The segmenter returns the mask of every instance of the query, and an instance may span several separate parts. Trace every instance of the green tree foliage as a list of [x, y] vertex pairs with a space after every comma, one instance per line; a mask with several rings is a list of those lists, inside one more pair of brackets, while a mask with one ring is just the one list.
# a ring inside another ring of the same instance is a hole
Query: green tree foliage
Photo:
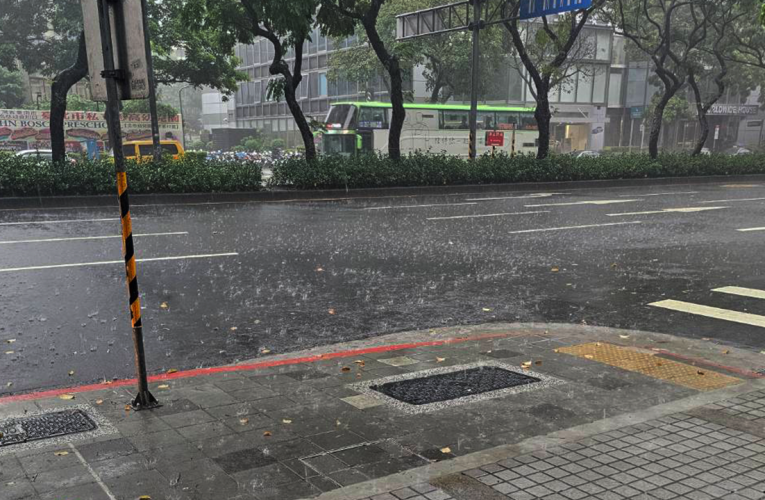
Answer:
[[16, 71], [12, 71], [0, 66], [0, 108], [15, 108], [20, 106], [24, 100], [24, 92], [23, 81], [20, 73]]
[[[131, 100], [123, 102], [122, 113], [150, 113], [148, 100]], [[180, 112], [173, 106], [167, 103], [157, 102], [157, 113], [159, 117], [174, 117]]]

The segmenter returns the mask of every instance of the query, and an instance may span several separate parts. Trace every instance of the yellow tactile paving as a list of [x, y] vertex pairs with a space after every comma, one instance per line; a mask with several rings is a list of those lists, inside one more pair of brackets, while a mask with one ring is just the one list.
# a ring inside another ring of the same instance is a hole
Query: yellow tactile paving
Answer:
[[606, 343], [597, 342], [577, 345], [557, 349], [556, 351], [588, 359], [642, 374], [672, 383], [702, 391], [713, 390], [740, 383], [740, 379], [683, 363], [658, 357], [650, 354]]

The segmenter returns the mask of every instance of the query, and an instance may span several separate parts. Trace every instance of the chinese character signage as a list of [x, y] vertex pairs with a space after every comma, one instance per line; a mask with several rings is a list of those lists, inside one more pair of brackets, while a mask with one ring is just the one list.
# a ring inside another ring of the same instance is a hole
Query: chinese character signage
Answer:
[[589, 8], [592, 4], [592, 0], [521, 0], [520, 11], [520, 19], [530, 19], [560, 13]]
[[[0, 109], [0, 150], [15, 151], [30, 149], [50, 149], [49, 111], [43, 111], [12, 109]], [[86, 141], [95, 140], [101, 150], [108, 148], [108, 131], [103, 112], [83, 111], [66, 112], [64, 126], [67, 149], [71, 151], [86, 151]], [[144, 140], [151, 140], [150, 114], [146, 113], [133, 113], [129, 114], [121, 114], [123, 141]], [[180, 140], [182, 133], [180, 114], [173, 117], [159, 117], [160, 137]]]
[[485, 138], [485, 146], [491, 146], [504, 147], [504, 131], [486, 131]]

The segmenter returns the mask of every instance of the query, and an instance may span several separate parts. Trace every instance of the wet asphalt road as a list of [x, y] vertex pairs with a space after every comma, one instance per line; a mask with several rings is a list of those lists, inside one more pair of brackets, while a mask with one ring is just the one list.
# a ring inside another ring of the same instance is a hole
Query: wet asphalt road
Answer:
[[[764, 290], [765, 231], [737, 231], [765, 226], [765, 184], [712, 184], [571, 189], [533, 193], [504, 190], [488, 193], [320, 201], [136, 206], [132, 210], [138, 259], [160, 259], [138, 263], [149, 368], [151, 372], [222, 364], [260, 356], [261, 349], [279, 353], [410, 329], [495, 321], [569, 322], [648, 330], [764, 349], [765, 343], [765, 300], [711, 291], [718, 287], [733, 286]], [[133, 376], [132, 349], [116, 207], [50, 210], [0, 210], [0, 395]], [[760, 327], [647, 305], [667, 299], [764, 316]]]

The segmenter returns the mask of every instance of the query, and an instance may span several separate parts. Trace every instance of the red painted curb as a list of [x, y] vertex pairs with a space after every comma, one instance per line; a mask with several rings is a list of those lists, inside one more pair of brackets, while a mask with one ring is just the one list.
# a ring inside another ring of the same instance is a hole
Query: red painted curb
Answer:
[[[309, 363], [322, 360], [355, 356], [371, 353], [394, 351], [420, 347], [435, 346], [510, 336], [510, 333], [498, 333], [431, 341], [401, 344], [394, 344], [367, 348], [333, 352], [317, 355], [237, 365], [229, 365], [180, 371], [172, 373], [157, 374], [149, 377], [149, 382], [155, 382], [194, 377], [221, 373], [258, 370], [270, 367], [296, 364]], [[0, 397], [0, 404], [23, 401], [28, 401], [60, 396], [66, 394], [74, 394], [132, 385], [136, 384], [136, 379], [124, 379], [115, 381], [57, 389]]]

